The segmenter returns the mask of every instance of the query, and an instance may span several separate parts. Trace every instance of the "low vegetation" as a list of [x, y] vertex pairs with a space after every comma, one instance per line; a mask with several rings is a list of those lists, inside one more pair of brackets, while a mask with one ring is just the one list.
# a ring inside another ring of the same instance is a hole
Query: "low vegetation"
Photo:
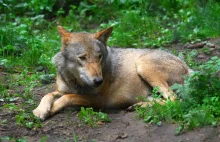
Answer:
[[[60, 1], [42, 0], [44, 1], [32, 0], [21, 1], [11, 0], [6, 1], [2, 0], [0, 4], [1, 13], [0, 18], [0, 71], [4, 73], [0, 79], [0, 111], [7, 111], [15, 113], [15, 117], [17, 125], [31, 129], [36, 129], [42, 126], [40, 120], [32, 115], [32, 110], [36, 107], [35, 96], [32, 89], [43, 85], [41, 83], [48, 83], [55, 77], [55, 69], [51, 63], [51, 59], [54, 54], [59, 51], [60, 46], [60, 39], [56, 27], [59, 24], [71, 31], [86, 31], [91, 32], [114, 25], [113, 35], [110, 38], [108, 44], [112, 46], [140, 48], [160, 48], [170, 44], [179, 42], [184, 43], [195, 43], [207, 38], [214, 38], [220, 36], [220, 3], [216, 0], [167, 0], [165, 1], [155, 0], [77, 0], [73, 1], [69, 0]], [[194, 57], [198, 54], [196, 50], [192, 50], [187, 54], [176, 54], [183, 58], [190, 67], [196, 70], [193, 75], [187, 78], [184, 85], [174, 85], [173, 88], [181, 100], [175, 102], [167, 101], [165, 106], [155, 103], [153, 106], [144, 108], [136, 108], [137, 113], [145, 122], [160, 125], [162, 121], [173, 122], [179, 123], [180, 127], [176, 131], [176, 135], [185, 130], [188, 130], [205, 125], [218, 125], [220, 116], [220, 84], [219, 80], [220, 60], [218, 57], [214, 57], [209, 61], [203, 64], [195, 62]], [[101, 112], [94, 112], [92, 108], [82, 108], [78, 114], [80, 121], [93, 127], [100, 122], [111, 122], [107, 115]], [[7, 125], [7, 119], [0, 120], [0, 125]], [[203, 53], [210, 54], [209, 49], [203, 49]], [[160, 97], [156, 94], [154, 89], [155, 96]]]
[[86, 108], [86, 109], [83, 107], [81, 107], [81, 109], [79, 113], [78, 112], [78, 117], [80, 121], [84, 124], [88, 124], [90, 126], [95, 127], [99, 125], [101, 125], [107, 122], [107, 123], [111, 122], [111, 120], [108, 116], [108, 115], [102, 112], [96, 112], [92, 110], [94, 109], [90, 108]]

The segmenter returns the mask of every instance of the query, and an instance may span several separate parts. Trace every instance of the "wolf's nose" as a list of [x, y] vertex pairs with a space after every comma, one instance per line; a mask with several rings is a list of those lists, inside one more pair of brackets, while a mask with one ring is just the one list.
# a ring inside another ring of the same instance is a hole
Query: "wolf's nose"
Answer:
[[93, 82], [94, 82], [95, 85], [100, 86], [102, 84], [103, 80], [103, 78], [99, 77], [100, 78], [95, 78]]

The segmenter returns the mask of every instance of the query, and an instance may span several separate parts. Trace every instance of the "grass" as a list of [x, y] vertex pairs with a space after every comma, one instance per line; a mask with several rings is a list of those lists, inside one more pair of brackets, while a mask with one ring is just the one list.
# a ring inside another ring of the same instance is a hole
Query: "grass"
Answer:
[[[28, 140], [24, 137], [20, 138], [16, 138], [7, 136], [4, 136], [0, 138], [0, 141], [9, 141], [22, 142], [28, 142]], [[45, 136], [41, 138], [40, 141], [40, 142], [44, 142], [48, 140], [46, 139], [49, 137]], [[79, 141], [75, 141], [73, 142], [77, 142]]]
[[[0, 108], [6, 110], [15, 112], [17, 125], [32, 129], [36, 129], [43, 126], [37, 117], [36, 119], [31, 112], [36, 105], [32, 91], [36, 86], [40, 86], [42, 82], [49, 80], [55, 76], [55, 69], [51, 63], [51, 57], [60, 50], [60, 38], [56, 28], [59, 23], [70, 31], [84, 31], [93, 32], [110, 26], [114, 26], [113, 34], [110, 38], [108, 44], [112, 46], [143, 48], [161, 47], [174, 42], [195, 42], [200, 41], [206, 38], [214, 38], [220, 36], [220, 6], [219, 2], [214, 0], [206, 1], [205, 0], [199, 1], [188, 0], [184, 1], [134, 0], [114, 0], [110, 1], [104, 0], [96, 1], [61, 1], [63, 2], [43, 0], [45, 1], [30, 0], [19, 2], [12, 0], [8, 1], [0, 1], [0, 7], [3, 12], [0, 16], [0, 69], [12, 74], [10, 79], [6, 81], [1, 79], [0, 92], [0, 101], [4, 103]], [[182, 98], [183, 102], [172, 102], [168, 101], [166, 105], [162, 106], [156, 103], [150, 108], [137, 108], [138, 115], [143, 118], [147, 123], [152, 122], [160, 125], [162, 121], [175, 122], [181, 123], [177, 131], [179, 133], [186, 129], [190, 129], [208, 124], [216, 124], [219, 119], [219, 97], [216, 93], [219, 89], [215, 85], [219, 83], [213, 75], [219, 70], [219, 59], [213, 59], [209, 62], [201, 66], [193, 59], [199, 53], [193, 49], [189, 54], [181, 53], [178, 56], [182, 57], [191, 68], [200, 70], [191, 77], [187, 79], [184, 85], [174, 87]], [[101, 121], [109, 121], [106, 114], [99, 112], [94, 112], [91, 108], [83, 109], [78, 114], [80, 120], [84, 123], [92, 126]], [[211, 52], [207, 49], [200, 49], [207, 55]], [[2, 120], [0, 124], [7, 124], [7, 120]], [[15, 90], [16, 87], [19, 90], [11, 93], [10, 90]], [[19, 89], [23, 89], [24, 93], [20, 93]], [[19, 104], [14, 103], [18, 98]], [[192, 96], [199, 96], [197, 99]]]
[[87, 124], [92, 127], [95, 127], [102, 124], [111, 122], [111, 120], [108, 116], [108, 115], [102, 112], [97, 112], [93, 111], [93, 108], [86, 108], [86, 109], [83, 107], [81, 107], [81, 109], [79, 113], [78, 112], [78, 116], [79, 120], [83, 123], [81, 124]]
[[[41, 34], [37, 33], [34, 37], [32, 34], [28, 29], [28, 25], [23, 24], [21, 25], [15, 25], [11, 24], [6, 27], [3, 27], [0, 31], [0, 33], [2, 36], [0, 44], [2, 47], [0, 51], [1, 58], [0, 59], [0, 60], [5, 62], [1, 63], [8, 69], [15, 67], [21, 67], [20, 71], [24, 67], [28, 67], [32, 69], [32, 70], [38, 68], [36, 67], [42, 66], [47, 69], [49, 70], [53, 70], [54, 71], [52, 64], [50, 62], [52, 55], [56, 53], [59, 49], [59, 47], [60, 43], [58, 39], [59, 37], [57, 34], [54, 38], [54, 35], [48, 32], [48, 33]], [[53, 39], [57, 37], [57, 40]]]
[[2, 141], [11, 141], [22, 142], [26, 142], [28, 141], [24, 138], [17, 138], [19, 139], [15, 138], [6, 136], [2, 137], [0, 139]]

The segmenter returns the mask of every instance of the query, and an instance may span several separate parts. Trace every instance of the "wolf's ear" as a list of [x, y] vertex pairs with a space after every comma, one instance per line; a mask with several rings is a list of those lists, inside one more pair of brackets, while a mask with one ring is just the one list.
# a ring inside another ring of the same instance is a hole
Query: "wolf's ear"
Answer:
[[114, 27], [109, 27], [109, 28], [102, 30], [96, 33], [95, 34], [95, 38], [99, 40], [105, 44], [106, 45], [107, 40], [110, 36], [112, 32], [113, 28]]
[[65, 46], [71, 38], [71, 35], [73, 35], [61, 26], [58, 26], [58, 30], [60, 35], [62, 39], [62, 42]]

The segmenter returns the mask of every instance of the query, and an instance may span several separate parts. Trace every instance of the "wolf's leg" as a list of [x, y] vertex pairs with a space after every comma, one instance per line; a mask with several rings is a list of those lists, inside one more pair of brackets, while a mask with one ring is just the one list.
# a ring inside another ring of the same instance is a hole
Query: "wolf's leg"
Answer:
[[[93, 106], [93, 103], [94, 104], [98, 105], [96, 104], [99, 104], [94, 102], [97, 100], [95, 100], [91, 97], [85, 95], [69, 94], [65, 94], [53, 103], [50, 113], [50, 115], [53, 115], [64, 108], [70, 106]], [[98, 106], [94, 106], [95, 107], [96, 107]]]
[[158, 98], [159, 99], [154, 99], [150, 96], [148, 96], [147, 99], [147, 101], [142, 101], [132, 105], [133, 106], [129, 106], [127, 109], [128, 111], [132, 111], [136, 109], [134, 108], [138, 106], [139, 107], [144, 107], [148, 106], [151, 107], [153, 105], [154, 101], [162, 105], [166, 104], [164, 103], [166, 102], [162, 99]]
[[54, 92], [49, 93], [42, 98], [40, 103], [37, 108], [33, 110], [33, 114], [38, 117], [42, 120], [45, 120], [49, 115], [49, 113], [51, 109], [51, 107], [55, 97], [63, 95], [60, 92], [56, 91]]
[[[165, 69], [166, 67], [159, 67], [152, 62], [148, 61], [145, 59], [140, 58], [136, 63], [137, 72], [139, 76], [153, 87], [159, 86], [159, 91], [162, 95], [164, 98], [168, 99], [168, 98], [173, 101], [176, 100], [176, 96], [173, 92], [173, 91], [169, 89], [168, 83], [167, 81], [169, 76]], [[164, 70], [162, 69], [164, 68]]]

